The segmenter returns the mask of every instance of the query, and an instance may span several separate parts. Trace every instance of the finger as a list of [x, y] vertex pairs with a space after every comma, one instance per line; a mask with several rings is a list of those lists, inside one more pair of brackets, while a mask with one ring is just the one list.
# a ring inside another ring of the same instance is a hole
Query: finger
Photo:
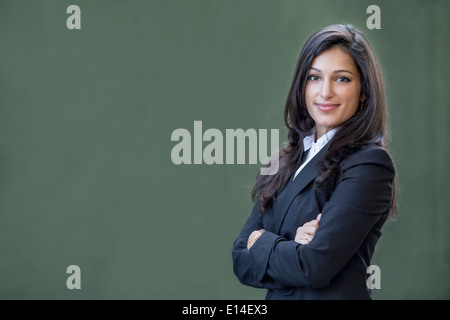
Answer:
[[307, 237], [305, 236], [309, 235], [309, 239], [313, 239], [312, 238], [315, 234], [318, 228], [319, 227], [313, 226], [305, 226], [307, 227], [302, 226], [302, 227], [297, 228], [296, 235], [296, 237], [298, 237], [301, 239], [307, 239]]
[[308, 222], [303, 225], [303, 227], [307, 228], [308, 226], [308, 228], [311, 227], [318, 228], [319, 224], [319, 221], [315, 220], [311, 220], [313, 221]]
[[298, 236], [296, 241], [299, 243], [304, 244], [309, 244], [313, 238], [315, 236], [308, 234], [304, 233], [304, 234]]
[[306, 227], [307, 226], [313, 226], [317, 227], [319, 225], [319, 221], [317, 220], [313, 220], [309, 221], [302, 225]]
[[308, 226], [303, 229], [303, 232], [312, 236], [315, 235], [316, 231], [317, 231], [318, 227], [314, 226]]
[[308, 243], [311, 241], [314, 236], [315, 232], [315, 230], [314, 229], [308, 230], [302, 227], [297, 230], [297, 231], [297, 232], [294, 239], [297, 242], [304, 244], [305, 242]]
[[318, 228], [316, 226], [306, 225], [307, 226], [303, 225], [305, 226], [298, 227], [296, 231], [296, 234], [302, 234], [309, 233], [313, 230]]
[[316, 219], [317, 221], [321, 221], [320, 220], [322, 216], [322, 213], [319, 213], [319, 214]]
[[295, 238], [295, 242], [299, 243], [303, 245], [305, 244], [309, 244], [309, 241], [304, 238], [299, 237], [301, 236], [296, 236]]

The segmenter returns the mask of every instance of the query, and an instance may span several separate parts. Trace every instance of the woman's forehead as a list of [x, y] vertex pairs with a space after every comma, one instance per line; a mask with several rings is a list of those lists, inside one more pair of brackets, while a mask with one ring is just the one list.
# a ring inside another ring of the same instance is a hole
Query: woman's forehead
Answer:
[[314, 58], [311, 64], [310, 69], [320, 72], [333, 72], [348, 71], [352, 73], [357, 72], [357, 68], [354, 60], [352, 56], [348, 52], [348, 51], [340, 47], [334, 47], [321, 53]]

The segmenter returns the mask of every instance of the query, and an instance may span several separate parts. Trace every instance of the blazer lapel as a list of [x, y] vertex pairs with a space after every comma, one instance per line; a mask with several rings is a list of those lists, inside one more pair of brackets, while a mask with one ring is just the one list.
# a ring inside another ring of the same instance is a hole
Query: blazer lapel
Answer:
[[[288, 210], [292, 202], [297, 195], [299, 193], [315, 179], [318, 174], [317, 168], [317, 164], [323, 155], [327, 147], [325, 146], [314, 156], [302, 170], [293, 181], [289, 181], [286, 187], [285, 196], [280, 194], [281, 198], [276, 199], [280, 201], [278, 210], [277, 215], [281, 215], [279, 219], [276, 219], [277, 223], [276, 227], [274, 229], [279, 235], [281, 225]], [[290, 179], [292, 180], [292, 176]]]

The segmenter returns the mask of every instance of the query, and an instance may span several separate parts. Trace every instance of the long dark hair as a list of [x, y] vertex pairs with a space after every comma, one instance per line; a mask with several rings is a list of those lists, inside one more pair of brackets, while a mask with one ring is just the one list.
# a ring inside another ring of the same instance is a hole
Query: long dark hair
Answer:
[[[332, 25], [321, 29], [313, 34], [307, 41], [300, 53], [284, 110], [284, 121], [288, 131], [288, 142], [279, 152], [279, 171], [273, 175], [258, 175], [252, 191], [252, 200], [258, 202], [261, 216], [272, 204], [275, 198], [298, 167], [303, 155], [303, 139], [314, 132], [315, 123], [307, 111], [305, 99], [305, 88], [309, 69], [314, 58], [321, 53], [334, 47], [338, 46], [344, 49], [352, 56], [360, 74], [361, 88], [361, 96], [365, 97], [362, 107], [349, 119], [340, 125], [338, 130], [331, 141], [324, 157], [318, 164], [318, 175], [313, 183], [315, 188], [329, 192], [333, 190], [340, 173], [340, 162], [349, 155], [366, 145], [373, 142], [387, 150], [387, 143], [386, 120], [387, 116], [384, 85], [382, 75], [377, 60], [369, 43], [362, 33], [351, 25]], [[396, 198], [396, 177], [393, 183], [393, 190], [390, 217], [395, 220], [398, 212]]]

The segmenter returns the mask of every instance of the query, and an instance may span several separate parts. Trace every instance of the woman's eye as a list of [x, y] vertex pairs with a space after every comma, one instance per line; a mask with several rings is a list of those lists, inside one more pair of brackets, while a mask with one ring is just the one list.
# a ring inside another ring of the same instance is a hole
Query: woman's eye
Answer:
[[309, 77], [308, 75], [308, 80], [315, 81], [316, 81], [320, 78], [318, 76], [314, 75], [310, 75]]
[[350, 82], [351, 80], [349, 78], [345, 77], [338, 77], [337, 80], [339, 82]]

